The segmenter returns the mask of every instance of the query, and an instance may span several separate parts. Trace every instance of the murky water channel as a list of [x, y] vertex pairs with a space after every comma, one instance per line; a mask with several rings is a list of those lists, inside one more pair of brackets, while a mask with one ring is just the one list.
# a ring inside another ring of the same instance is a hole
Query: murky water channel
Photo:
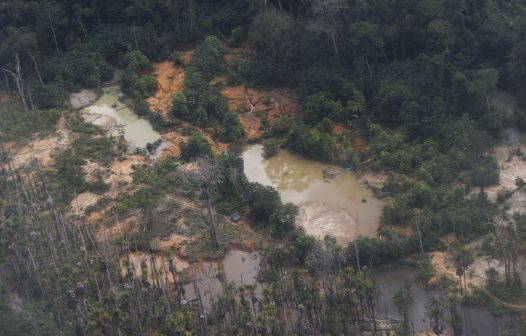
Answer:
[[[411, 322], [411, 329], [417, 334], [430, 329], [429, 319], [426, 313], [426, 308], [434, 296], [444, 296], [444, 293], [438, 290], [427, 290], [415, 284], [414, 279], [416, 273], [412, 268], [404, 266], [375, 273], [375, 279], [381, 290], [381, 292], [377, 299], [377, 316], [382, 317], [386, 316], [390, 317], [401, 318], [397, 308], [394, 302], [394, 295], [404, 287], [405, 283], [409, 281], [412, 285], [413, 297], [413, 301], [409, 309], [409, 315]], [[462, 306], [460, 312], [464, 320], [464, 335], [493, 336], [498, 335], [499, 331], [505, 330], [511, 324], [512, 326], [516, 317], [509, 315], [504, 315], [499, 317], [493, 316], [487, 307], [477, 306]], [[453, 334], [451, 328], [447, 322], [448, 334]], [[449, 319], [449, 314], [446, 310], [445, 318]]]
[[321, 239], [327, 234], [335, 236], [340, 243], [344, 244], [352, 240], [358, 235], [375, 237], [383, 205], [381, 201], [375, 198], [370, 190], [360, 184], [352, 172], [344, 172], [329, 180], [324, 180], [323, 171], [328, 170], [332, 171], [341, 170], [341, 167], [332, 166], [302, 158], [283, 149], [269, 159], [263, 158], [263, 149], [261, 145], [252, 145], [243, 154], [245, 173], [249, 181], [273, 187], [279, 191], [283, 202], [290, 202], [299, 206], [298, 224], [304, 226], [307, 232]]

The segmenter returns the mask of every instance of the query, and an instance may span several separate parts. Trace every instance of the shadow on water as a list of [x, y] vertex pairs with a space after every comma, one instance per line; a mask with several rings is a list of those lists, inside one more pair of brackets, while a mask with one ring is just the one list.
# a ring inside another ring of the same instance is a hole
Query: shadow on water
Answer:
[[238, 250], [230, 250], [223, 259], [215, 261], [205, 261], [190, 267], [186, 273], [190, 282], [184, 285], [185, 295], [186, 300], [197, 301], [203, 308], [206, 311], [210, 310], [213, 302], [224, 290], [226, 284], [232, 284], [236, 287], [251, 285], [253, 286], [253, 294], [258, 297], [262, 296], [263, 286], [257, 282], [257, 278], [260, 268], [261, 256], [256, 252], [246, 252]]
[[[258, 252], [248, 252], [237, 250], [229, 250], [223, 259], [207, 260], [191, 265], [186, 261], [174, 256], [170, 260], [166, 257], [161, 255], [148, 254], [144, 252], [133, 252], [121, 259], [121, 275], [126, 276], [129, 268], [136, 278], [141, 278], [142, 274], [147, 274], [150, 285], [155, 286], [175, 283], [174, 277], [170, 269], [170, 261], [176, 267], [178, 283], [182, 278], [185, 300], [198, 303], [206, 312], [211, 309], [213, 301], [224, 292], [225, 286], [231, 284], [236, 287], [251, 285], [253, 289], [247, 289], [247, 294], [252, 294], [257, 297], [262, 297], [263, 287], [256, 281], [260, 270], [261, 257]], [[155, 271], [159, 275], [158, 280], [153, 277]]]
[[[430, 326], [429, 319], [426, 314], [426, 307], [435, 296], [445, 296], [444, 292], [440, 290], [428, 290], [416, 284], [414, 280], [417, 272], [412, 268], [407, 266], [401, 266], [394, 269], [385, 270], [374, 273], [377, 284], [381, 287], [381, 293], [377, 299], [377, 312], [379, 317], [389, 317], [402, 318], [394, 302], [394, 295], [403, 288], [406, 282], [412, 283], [413, 301], [409, 310], [409, 314], [411, 322], [410, 325], [415, 334], [430, 330]], [[490, 310], [486, 307], [478, 306], [465, 306], [461, 306], [461, 311], [464, 321], [464, 335], [495, 336], [500, 332], [516, 324], [516, 320], [515, 316], [507, 314], [498, 317], [491, 314]], [[447, 329], [447, 335], [453, 335], [451, 328], [448, 324]], [[449, 314], [446, 310], [445, 319], [449, 320]]]

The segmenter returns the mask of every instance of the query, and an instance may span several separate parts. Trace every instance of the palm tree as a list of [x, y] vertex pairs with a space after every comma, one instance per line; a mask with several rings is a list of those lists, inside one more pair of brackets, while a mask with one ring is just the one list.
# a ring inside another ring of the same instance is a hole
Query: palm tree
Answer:
[[443, 324], [445, 304], [442, 298], [438, 297], [433, 297], [430, 303], [426, 307], [426, 314], [430, 320], [430, 325], [433, 331], [437, 336], [441, 335], [444, 331], [444, 324]]
[[409, 323], [409, 308], [413, 301], [413, 294], [412, 287], [410, 283], [406, 283], [404, 287], [400, 291], [395, 294], [394, 299], [395, 304], [399, 312], [403, 318], [403, 336], [410, 336]]

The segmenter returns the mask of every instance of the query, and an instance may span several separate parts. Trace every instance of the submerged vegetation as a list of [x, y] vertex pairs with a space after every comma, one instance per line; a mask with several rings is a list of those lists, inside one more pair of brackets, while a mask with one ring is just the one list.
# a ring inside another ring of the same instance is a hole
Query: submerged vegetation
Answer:
[[[364, 2], [348, 0], [121, 1], [5, 0], [0, 7], [0, 328], [7, 335], [322, 335], [410, 335], [414, 285], [408, 284], [392, 295], [398, 318], [383, 317], [376, 302], [381, 290], [375, 277], [378, 267], [403, 261], [416, 266], [416, 282], [436, 288], [439, 294], [425, 307], [429, 329], [439, 336], [447, 330], [462, 336], [469, 321], [463, 321], [462, 304], [476, 303], [489, 305], [494, 313], [525, 312], [526, 298], [520, 267], [525, 252], [526, 220], [519, 201], [526, 176], [514, 176], [512, 189], [495, 190], [502, 181], [502, 158], [494, 154], [505, 127], [516, 123], [520, 132], [526, 128], [526, 99], [520, 98], [509, 112], [491, 100], [498, 90], [522, 98], [526, 93], [526, 7], [520, 1], [461, 1], [445, 0]], [[371, 188], [385, 201], [377, 237], [357, 237], [346, 246], [339, 246], [331, 236], [320, 242], [295, 225], [299, 207], [282, 201], [276, 189], [246, 180], [239, 146], [249, 141], [263, 143], [266, 158], [283, 148], [313, 160], [341, 165], [344, 169], [386, 176]], [[147, 155], [143, 148], [132, 154], [122, 136], [110, 136], [102, 128], [85, 123], [81, 112], [71, 111], [67, 96], [84, 88], [99, 90], [110, 80], [119, 80], [126, 95], [118, 99], [152, 122], [165, 136], [154, 147], [169, 143], [168, 155]], [[258, 284], [235, 286], [218, 271], [210, 271], [221, 283], [220, 294], [204, 303], [197, 278], [176, 263], [181, 258], [198, 262], [205, 257], [218, 257], [233, 246], [262, 252], [265, 261], [259, 266]], [[181, 89], [169, 93], [168, 111], [153, 110], [147, 101], [161, 88], [155, 62], [172, 62], [184, 77]], [[507, 137], [513, 151], [506, 160], [524, 159], [519, 141]], [[136, 268], [131, 261], [132, 252], [147, 255]], [[523, 325], [517, 322], [502, 332], [521, 334]], [[473, 280], [472, 272], [482, 272], [483, 281]], [[278, 99], [274, 91], [286, 92]]]

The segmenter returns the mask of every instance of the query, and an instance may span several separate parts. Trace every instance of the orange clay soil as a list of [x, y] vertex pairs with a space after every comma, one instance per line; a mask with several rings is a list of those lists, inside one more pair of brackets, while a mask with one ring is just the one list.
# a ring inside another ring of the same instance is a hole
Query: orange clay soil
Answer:
[[89, 223], [95, 227], [95, 236], [98, 241], [120, 239], [118, 238], [129, 237], [140, 230], [141, 216], [140, 210], [135, 210], [125, 218], [121, 219], [117, 222], [114, 218], [113, 213], [109, 211], [111, 207], [107, 207], [100, 211], [92, 214], [88, 219]]
[[334, 133], [335, 135], [339, 135], [343, 134], [348, 130], [344, 127], [346, 126], [340, 125], [335, 125], [334, 129]]
[[[182, 135], [179, 130], [175, 130], [166, 133], [162, 135], [162, 140], [168, 142], [168, 146], [162, 151], [161, 155], [161, 159], [165, 159], [169, 157], [179, 157], [181, 153], [181, 144], [187, 142], [190, 137], [185, 135]], [[218, 141], [213, 138], [211, 134], [211, 130], [202, 129], [201, 132], [207, 140], [214, 154], [220, 154], [228, 149], [228, 144], [223, 143]]]
[[[154, 96], [145, 100], [149, 103], [151, 109], [160, 111], [166, 120], [169, 118], [169, 114], [172, 104], [172, 98], [175, 93], [180, 91], [184, 88], [185, 73], [183, 67], [176, 66], [173, 62], [167, 61], [155, 64], [155, 72], [158, 89]], [[181, 57], [184, 63], [189, 63], [194, 50], [181, 52]]]
[[224, 54], [223, 58], [224, 62], [228, 64], [230, 61], [236, 57], [249, 58], [253, 58], [254, 56], [254, 51], [252, 47], [247, 43], [245, 43], [242, 47], [236, 48], [232, 48], [228, 49], [228, 52]]
[[[221, 92], [222, 96], [228, 101], [229, 110], [239, 112], [240, 119], [248, 139], [256, 138], [263, 134], [261, 118], [266, 118], [269, 123], [278, 116], [289, 114], [294, 115], [299, 115], [298, 98], [287, 89], [257, 90], [241, 86], [227, 86], [225, 76], [217, 76], [211, 80], [210, 84], [224, 86]], [[173, 62], [166, 61], [155, 64], [155, 71], [158, 89], [154, 96], [146, 99], [152, 110], [160, 111], [165, 119], [169, 119], [174, 94], [183, 90], [185, 77], [184, 68], [173, 64]], [[223, 58], [226, 66], [236, 57], [249, 58], [253, 56], [252, 48], [248, 44], [240, 48], [229, 48]], [[178, 156], [180, 152], [179, 141], [186, 138], [175, 133], [168, 134], [162, 138], [172, 143], [164, 152], [162, 158], [171, 155]], [[226, 145], [213, 141], [209, 133], [205, 131], [214, 152], [218, 153], [226, 149]], [[180, 52], [183, 63], [188, 64], [191, 60], [193, 50]], [[251, 105], [253, 105], [253, 111], [250, 115]], [[266, 96], [266, 104], [262, 102]]]
[[360, 154], [365, 152], [368, 150], [368, 146], [366, 141], [363, 137], [359, 136], [352, 139], [352, 146], [355, 151]]
[[[261, 136], [263, 132], [262, 127], [262, 118], [266, 118], [269, 123], [274, 119], [280, 116], [288, 115], [299, 116], [298, 98], [296, 96], [285, 89], [261, 90], [252, 89], [245, 86], [228, 86], [222, 89], [221, 94], [228, 102], [229, 110], [240, 112], [240, 120], [245, 130], [246, 135], [249, 139]], [[252, 116], [249, 114], [253, 105]], [[264, 100], [267, 100], [265, 105]]]
[[172, 98], [174, 93], [182, 91], [184, 84], [185, 74], [183, 69], [175, 66], [172, 62], [166, 61], [161, 63], [155, 64], [157, 84], [158, 89], [154, 96], [149, 98], [146, 100], [152, 110], [156, 110], [161, 112], [165, 119], [169, 119], [169, 112], [172, 105]]

